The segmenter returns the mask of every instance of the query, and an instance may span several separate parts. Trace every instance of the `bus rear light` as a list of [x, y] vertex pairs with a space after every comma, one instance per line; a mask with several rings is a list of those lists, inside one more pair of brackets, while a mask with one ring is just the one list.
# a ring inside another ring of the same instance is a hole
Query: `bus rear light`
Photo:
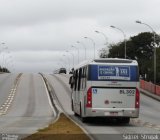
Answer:
[[138, 89], [136, 87], [136, 91], [135, 102], [135, 108], [139, 108], [140, 106], [140, 93]]
[[92, 106], [92, 88], [90, 87], [87, 92], [87, 102], [86, 107], [91, 108]]

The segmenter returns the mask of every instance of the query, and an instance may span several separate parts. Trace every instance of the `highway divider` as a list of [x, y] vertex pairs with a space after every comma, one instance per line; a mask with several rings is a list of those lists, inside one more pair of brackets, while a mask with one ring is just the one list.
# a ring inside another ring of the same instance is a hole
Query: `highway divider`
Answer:
[[46, 77], [41, 73], [39, 73], [42, 77], [44, 81], [49, 94], [50, 99], [53, 107], [54, 107], [56, 114], [55, 113], [56, 116], [54, 117], [58, 118], [61, 112], [62, 112], [59, 106], [58, 105], [57, 100], [56, 102], [55, 91], [54, 90], [50, 85]]
[[18, 74], [18, 75], [15, 80], [14, 82], [14, 86], [16, 86], [17, 87], [19, 83], [20, 79], [20, 78], [22, 75], [22, 73]]

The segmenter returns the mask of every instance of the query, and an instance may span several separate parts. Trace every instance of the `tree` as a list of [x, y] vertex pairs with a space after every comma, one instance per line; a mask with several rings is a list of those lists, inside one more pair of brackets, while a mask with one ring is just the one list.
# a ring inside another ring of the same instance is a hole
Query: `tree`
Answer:
[[9, 73], [11, 72], [6, 68], [4, 68], [0, 66], [0, 72]]
[[[154, 81], [154, 75], [153, 77], [154, 71], [154, 54], [153, 33], [147, 32], [143, 32], [145, 33], [140, 33], [137, 35], [129, 38], [126, 42], [127, 45], [126, 50], [126, 54], [128, 59], [135, 59], [138, 61], [139, 67], [139, 72], [142, 77], [146, 78], [146, 80], [150, 81]], [[117, 58], [124, 58], [124, 41], [116, 44], [110, 44], [109, 47], [109, 52], [108, 57]], [[157, 48], [157, 82], [160, 82], [160, 75], [159, 70], [160, 72], [160, 66], [159, 61], [160, 63], [160, 55], [159, 48]], [[106, 53], [105, 48], [103, 48], [103, 49], [100, 53], [100, 57], [103, 56], [107, 56]], [[156, 44], [159, 44], [160, 40], [160, 36], [158, 35], [156, 35]]]

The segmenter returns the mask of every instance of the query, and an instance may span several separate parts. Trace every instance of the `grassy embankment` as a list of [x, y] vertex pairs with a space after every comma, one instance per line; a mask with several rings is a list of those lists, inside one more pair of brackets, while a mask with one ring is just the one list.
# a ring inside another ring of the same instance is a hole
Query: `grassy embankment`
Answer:
[[90, 138], [84, 133], [80, 127], [79, 127], [74, 123], [67, 117], [62, 113], [61, 113], [59, 118], [55, 123], [51, 124], [46, 128], [40, 130], [36, 133], [32, 135], [25, 138], [24, 140], [90, 140]]

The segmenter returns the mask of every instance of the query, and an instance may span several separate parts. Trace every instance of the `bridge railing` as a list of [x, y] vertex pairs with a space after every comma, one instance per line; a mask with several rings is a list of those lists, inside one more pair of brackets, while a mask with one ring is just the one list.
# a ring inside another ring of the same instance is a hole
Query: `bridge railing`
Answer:
[[151, 82], [148, 82], [144, 80], [140, 80], [140, 88], [141, 88], [152, 93], [160, 96], [160, 86], [156, 85]]

